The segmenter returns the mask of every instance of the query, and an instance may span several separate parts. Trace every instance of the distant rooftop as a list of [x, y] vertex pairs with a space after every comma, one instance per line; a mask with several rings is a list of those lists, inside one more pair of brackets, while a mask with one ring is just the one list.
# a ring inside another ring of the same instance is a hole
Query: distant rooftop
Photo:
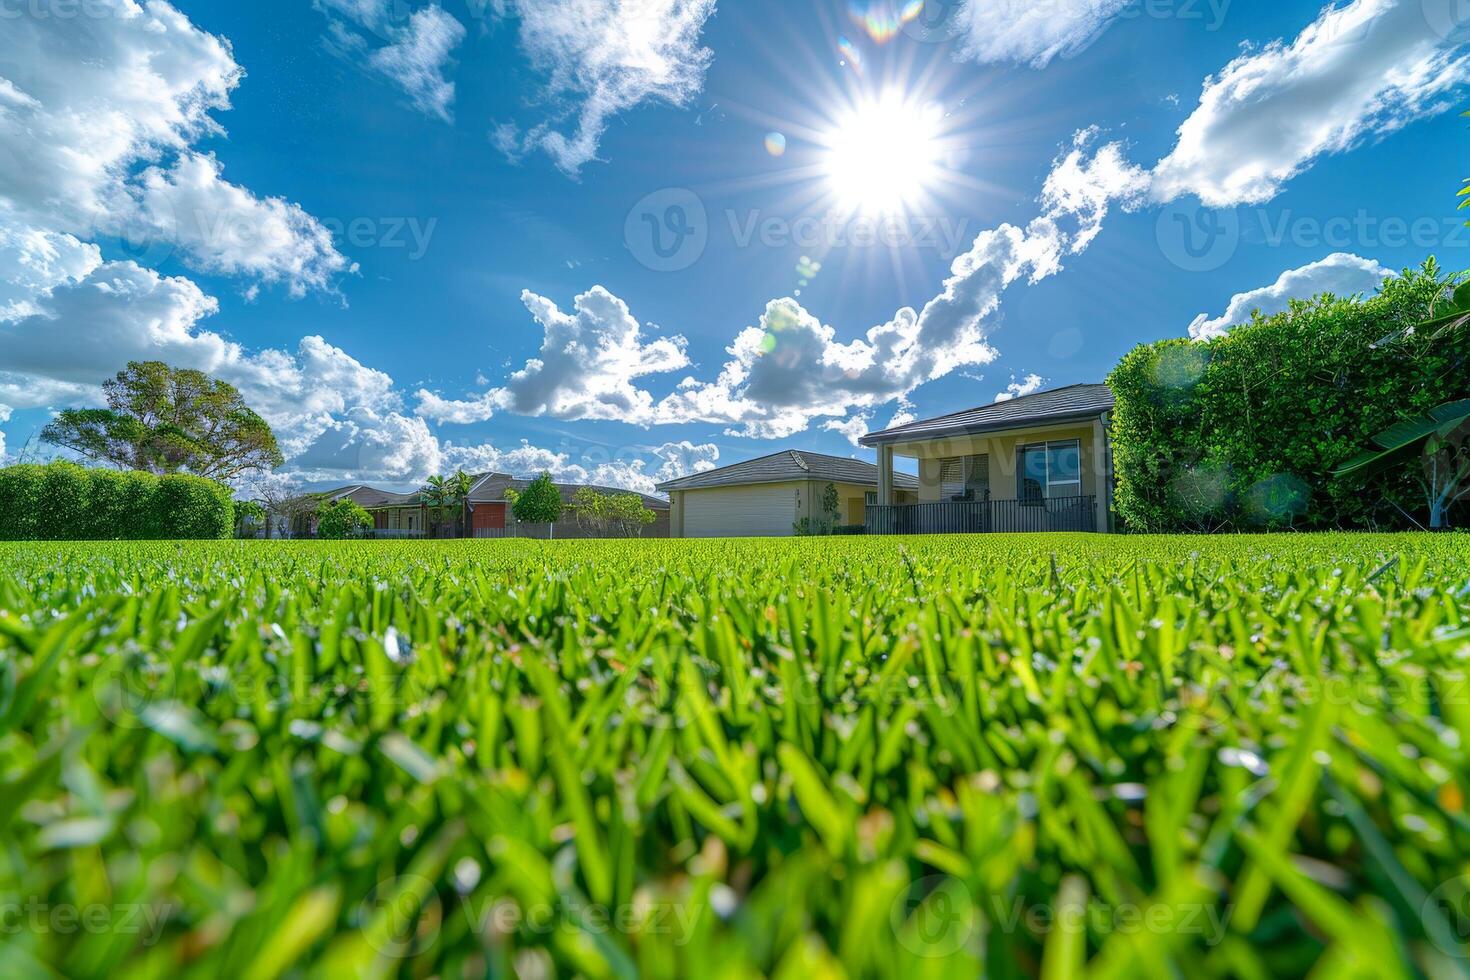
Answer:
[[973, 434], [1095, 417], [1114, 408], [1114, 395], [1106, 384], [1077, 384], [994, 403], [943, 416], [918, 421], [868, 434], [861, 439], [862, 445], [871, 446], [922, 440], [954, 435]]
[[[695, 474], [659, 484], [658, 489], [664, 492], [719, 487], [815, 480], [877, 487], [879, 470], [876, 465], [858, 460], [796, 450], [785, 450], [778, 453]], [[895, 486], [908, 489], [917, 487], [917, 479], [909, 474], [895, 473]]]

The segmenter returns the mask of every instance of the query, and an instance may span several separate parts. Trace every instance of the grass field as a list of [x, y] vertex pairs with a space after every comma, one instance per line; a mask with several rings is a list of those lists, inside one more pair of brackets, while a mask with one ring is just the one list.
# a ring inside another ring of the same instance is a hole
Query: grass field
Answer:
[[1470, 976], [1470, 677], [1470, 537], [1329, 535], [1244, 538], [997, 537], [743, 542], [0, 545], [0, 974], [9, 977], [373, 976], [956, 977]]

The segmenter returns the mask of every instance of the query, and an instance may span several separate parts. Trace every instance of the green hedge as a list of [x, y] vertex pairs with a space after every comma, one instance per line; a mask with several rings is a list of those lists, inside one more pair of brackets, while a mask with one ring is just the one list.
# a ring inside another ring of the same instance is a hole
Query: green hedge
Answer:
[[231, 537], [234, 523], [234, 506], [229, 488], [205, 478], [178, 474], [159, 477], [148, 473], [83, 468], [72, 463], [56, 462], [46, 465], [21, 465], [0, 469], [0, 540], [97, 540], [220, 539]]
[[1368, 445], [1370, 436], [1401, 418], [1470, 394], [1470, 327], [1437, 337], [1408, 329], [1424, 319], [1442, 281], [1432, 260], [1385, 283], [1376, 296], [1359, 300], [1325, 297], [1292, 303], [1288, 311], [1237, 327], [1224, 337], [1205, 342], [1171, 340], [1138, 347], [1127, 355], [1107, 380], [1117, 397], [1112, 433], [1116, 476], [1116, 510], [1130, 530], [1157, 532], [1287, 527], [1310, 529], [1409, 527], [1405, 512], [1423, 522], [1426, 508], [1412, 464], [1384, 474], [1334, 478], [1330, 470]]

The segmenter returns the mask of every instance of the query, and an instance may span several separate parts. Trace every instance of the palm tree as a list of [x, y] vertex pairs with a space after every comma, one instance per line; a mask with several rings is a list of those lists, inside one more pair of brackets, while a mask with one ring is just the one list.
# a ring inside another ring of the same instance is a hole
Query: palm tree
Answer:
[[464, 536], [463, 520], [468, 498], [474, 484], [473, 478], [461, 470], [449, 477], [431, 476], [420, 491], [425, 503], [436, 516], [441, 524], [453, 521], [456, 536]]

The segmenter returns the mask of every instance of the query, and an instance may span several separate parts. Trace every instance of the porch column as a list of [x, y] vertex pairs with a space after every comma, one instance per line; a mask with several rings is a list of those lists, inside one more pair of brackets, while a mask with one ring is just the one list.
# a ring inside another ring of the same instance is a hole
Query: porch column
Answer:
[[878, 505], [883, 506], [891, 506], [895, 503], [894, 496], [894, 451], [892, 446], [887, 444], [878, 446]]
[[1093, 448], [1093, 467], [1095, 476], [1097, 521], [1096, 531], [1107, 534], [1110, 530], [1109, 521], [1111, 506], [1111, 487], [1108, 475], [1108, 446], [1106, 432], [1102, 420], [1098, 419], [1093, 424], [1094, 431]]

